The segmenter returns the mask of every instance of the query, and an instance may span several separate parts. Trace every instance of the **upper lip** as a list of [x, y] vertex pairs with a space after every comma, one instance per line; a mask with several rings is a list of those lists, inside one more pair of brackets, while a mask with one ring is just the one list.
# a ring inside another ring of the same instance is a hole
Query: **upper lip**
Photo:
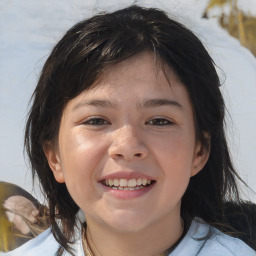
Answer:
[[102, 177], [101, 177], [99, 181], [101, 182], [105, 180], [112, 179], [137, 179], [142, 178], [150, 180], [155, 180], [154, 178], [150, 176], [139, 172], [133, 171], [119, 171], [117, 172], [116, 172], [106, 175]]

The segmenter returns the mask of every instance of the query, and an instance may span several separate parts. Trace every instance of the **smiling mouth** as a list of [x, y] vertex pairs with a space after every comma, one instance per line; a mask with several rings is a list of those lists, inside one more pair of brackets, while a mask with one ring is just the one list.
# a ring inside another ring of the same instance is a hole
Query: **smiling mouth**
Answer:
[[138, 190], [149, 186], [155, 182], [154, 180], [144, 179], [146, 178], [142, 178], [134, 179], [136, 178], [130, 179], [126, 179], [122, 178], [120, 179], [107, 179], [102, 181], [102, 184], [110, 188], [118, 190]]

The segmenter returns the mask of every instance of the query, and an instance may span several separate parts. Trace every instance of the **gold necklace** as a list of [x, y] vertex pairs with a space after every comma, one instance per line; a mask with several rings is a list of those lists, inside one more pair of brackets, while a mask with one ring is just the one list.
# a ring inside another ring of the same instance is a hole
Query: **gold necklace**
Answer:
[[87, 241], [86, 232], [85, 228], [83, 228], [82, 237], [82, 244], [85, 255], [86, 256], [94, 256], [91, 250]]

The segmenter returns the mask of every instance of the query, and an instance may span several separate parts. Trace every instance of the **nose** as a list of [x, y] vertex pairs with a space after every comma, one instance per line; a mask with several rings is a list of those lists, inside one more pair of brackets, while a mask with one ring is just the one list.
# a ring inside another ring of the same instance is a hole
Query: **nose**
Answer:
[[142, 138], [138, 132], [136, 134], [135, 129], [135, 128], [131, 126], [125, 126], [113, 132], [112, 140], [112, 144], [110, 146], [108, 150], [108, 153], [111, 158], [115, 160], [137, 160], [144, 159], [147, 157], [148, 153], [148, 149]]

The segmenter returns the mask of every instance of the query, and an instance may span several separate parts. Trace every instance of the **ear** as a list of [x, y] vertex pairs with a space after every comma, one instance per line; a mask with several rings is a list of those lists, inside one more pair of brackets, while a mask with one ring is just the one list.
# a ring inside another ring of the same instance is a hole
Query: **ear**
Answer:
[[204, 133], [204, 136], [207, 141], [207, 146], [203, 146], [201, 141], [197, 141], [195, 148], [193, 163], [191, 173], [191, 177], [194, 176], [201, 171], [207, 162], [209, 158], [210, 153], [211, 139], [209, 134]]
[[46, 142], [45, 144], [44, 142], [43, 148], [45, 155], [48, 161], [49, 167], [50, 167], [57, 182], [62, 183], [64, 183], [65, 182], [64, 173], [63, 173], [60, 159], [58, 151], [56, 150], [54, 145], [50, 142]]

